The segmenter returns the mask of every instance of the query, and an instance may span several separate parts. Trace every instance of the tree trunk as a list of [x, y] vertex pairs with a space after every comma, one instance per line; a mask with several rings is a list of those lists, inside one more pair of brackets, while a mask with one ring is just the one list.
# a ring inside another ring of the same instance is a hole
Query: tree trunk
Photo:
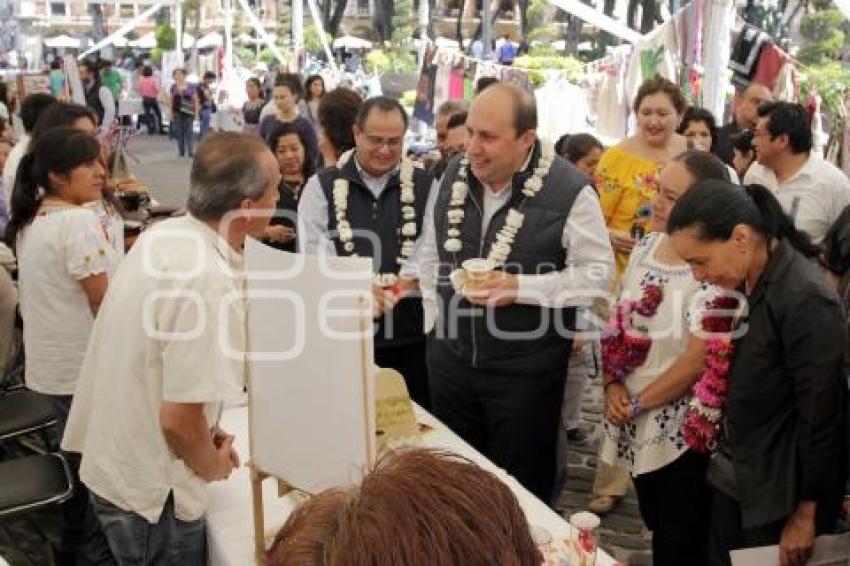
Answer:
[[327, 26], [328, 32], [331, 36], [336, 37], [342, 19], [347, 5], [347, 0], [337, 0], [334, 6], [334, 8]]
[[[102, 5], [98, 3], [90, 3], [88, 6], [88, 11], [92, 21], [92, 37], [95, 43], [101, 41], [106, 35]], [[104, 57], [111, 57], [111, 50], [108, 46], [103, 52]]]
[[[435, 37], [434, 21], [436, 20], [437, 4], [436, 0], [428, 0], [429, 10], [428, 16], [427, 33], [429, 37]], [[461, 47], [462, 49], [462, 42]]]
[[528, 0], [518, 0], [517, 3], [519, 8], [520, 20], [520, 45], [525, 44], [528, 32], [528, 20], [527, 13], [529, 4]]
[[[456, 35], [455, 39], [458, 41], [462, 49], [463, 43], [463, 20], [466, 9], [466, 2], [475, 2], [475, 0], [464, 0], [461, 4], [456, 21]], [[474, 36], [472, 39], [475, 40]], [[470, 44], [471, 47], [471, 41]]]

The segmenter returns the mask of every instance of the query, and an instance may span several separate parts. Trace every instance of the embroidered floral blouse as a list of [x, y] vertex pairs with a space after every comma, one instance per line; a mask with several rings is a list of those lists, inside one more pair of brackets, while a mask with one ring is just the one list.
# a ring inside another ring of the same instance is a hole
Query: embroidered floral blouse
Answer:
[[[628, 232], [636, 222], [646, 227], [650, 214], [649, 202], [658, 189], [658, 174], [662, 165], [617, 147], [612, 147], [603, 153], [596, 171], [595, 185], [600, 195], [600, 202], [606, 224], [609, 230], [620, 230]], [[616, 253], [618, 277], [622, 275], [628, 261], [628, 254]]]
[[[651, 233], [636, 244], [623, 277], [620, 298], [640, 299], [646, 284], [660, 285], [663, 290], [663, 298], [655, 315], [649, 319], [633, 313], [633, 325], [646, 327], [652, 338], [652, 343], [645, 362], [634, 370], [624, 381], [630, 394], [638, 394], [668, 369], [679, 356], [686, 350], [689, 330], [698, 327], [698, 313], [712, 296], [712, 287], [695, 281], [688, 265], [668, 265], [659, 262], [654, 256], [659, 244], [666, 236], [662, 233]], [[600, 455], [604, 461], [625, 466], [634, 476], [654, 471], [673, 462], [688, 449], [680, 429], [690, 400], [689, 394], [667, 405], [648, 410], [626, 425], [619, 427], [603, 420], [603, 443]]]

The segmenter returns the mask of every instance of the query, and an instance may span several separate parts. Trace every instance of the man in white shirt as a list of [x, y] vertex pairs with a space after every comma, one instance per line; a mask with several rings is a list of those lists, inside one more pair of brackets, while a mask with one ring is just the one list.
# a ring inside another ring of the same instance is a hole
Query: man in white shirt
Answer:
[[[494, 84], [474, 98], [466, 123], [469, 134], [467, 158], [454, 160], [448, 165], [438, 192], [432, 192], [426, 211], [422, 237], [415, 255], [402, 270], [403, 276], [418, 277], [427, 308], [436, 307], [436, 324], [428, 345], [429, 383], [434, 414], [538, 497], [548, 501], [554, 483], [555, 445], [576, 306], [587, 306], [608, 288], [614, 272], [614, 259], [597, 195], [582, 174], [560, 157], [545, 158], [536, 135], [537, 117], [534, 98], [511, 84]], [[493, 270], [456, 288], [458, 270], [466, 259], [486, 257], [502, 263]]]
[[837, 217], [850, 202], [850, 181], [842, 171], [819, 156], [812, 153], [812, 135], [808, 118], [802, 105], [785, 102], [770, 102], [759, 107], [753, 143], [756, 151], [758, 162], [751, 165], [744, 178], [744, 184], [761, 184], [772, 190], [785, 211], [792, 219], [797, 229], [807, 233], [815, 244], [820, 244]]
[[2, 172], [3, 186], [8, 205], [10, 203], [16, 178], [18, 166], [21, 159], [27, 152], [31, 133], [37, 120], [46, 108], [57, 102], [57, 98], [45, 93], [35, 93], [27, 96], [22, 103], [20, 111], [21, 120], [23, 124], [24, 132], [20, 137], [8, 156]]
[[205, 520], [207, 482], [226, 479], [238, 462], [231, 437], [217, 427], [223, 404], [229, 395], [242, 393], [244, 356], [232, 357], [224, 349], [244, 353], [245, 337], [241, 248], [247, 235], [260, 235], [274, 211], [280, 177], [277, 160], [258, 138], [245, 134], [225, 133], [210, 135], [201, 146], [193, 164], [187, 216], [164, 221], [145, 232], [131, 250], [114, 277], [95, 322], [63, 440], [63, 449], [82, 454], [80, 477], [92, 493], [92, 503], [118, 564], [204, 564], [206, 555]]

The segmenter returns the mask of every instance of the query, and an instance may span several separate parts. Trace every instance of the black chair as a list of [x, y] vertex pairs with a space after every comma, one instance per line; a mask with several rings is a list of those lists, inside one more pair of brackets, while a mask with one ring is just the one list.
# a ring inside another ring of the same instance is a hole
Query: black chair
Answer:
[[72, 477], [66, 461], [60, 454], [52, 453], [27, 456], [0, 462], [0, 519], [6, 519], [32, 512], [51, 505], [57, 505], [65, 501], [72, 495], [73, 489]]
[[30, 390], [22, 390], [0, 396], [0, 441], [12, 439], [24, 434], [35, 432], [41, 433], [47, 451], [50, 445], [50, 439], [47, 434], [48, 429], [57, 423], [52, 402], [49, 397]]

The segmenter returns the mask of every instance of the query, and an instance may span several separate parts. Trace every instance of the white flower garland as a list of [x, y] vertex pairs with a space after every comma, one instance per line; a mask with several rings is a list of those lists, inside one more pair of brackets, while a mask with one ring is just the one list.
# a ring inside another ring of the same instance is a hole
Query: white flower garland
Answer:
[[[399, 256], [396, 260], [399, 266], [413, 255], [418, 231], [416, 223], [414, 180], [414, 165], [409, 159], [403, 158], [399, 166], [400, 189], [399, 200], [402, 220], [400, 229]], [[336, 215], [338, 235], [344, 251], [352, 257], [359, 256], [354, 252], [353, 231], [347, 217], [349, 185], [348, 180], [341, 178], [335, 180], [333, 185], [332, 194]], [[394, 273], [378, 273], [373, 278], [373, 282], [376, 286], [385, 287], [395, 285], [399, 277]], [[346, 164], [353, 154], [355, 150], [349, 150], [341, 155], [337, 164], [340, 168]]]
[[[460, 227], [464, 218], [464, 205], [469, 193], [468, 176], [469, 159], [463, 158], [458, 173], [458, 180], [451, 185], [451, 197], [447, 214], [449, 226], [446, 239], [443, 246], [446, 251], [453, 254], [461, 251], [462, 247]], [[495, 239], [490, 248], [487, 258], [495, 263], [497, 267], [504, 265], [510, 255], [513, 244], [523, 224], [524, 215], [515, 208], [510, 208], [505, 219], [505, 224], [497, 234]], [[523, 186], [522, 193], [527, 199], [532, 198], [541, 190], [552, 163], [552, 157], [547, 154], [540, 157], [531, 177], [526, 180]]]

